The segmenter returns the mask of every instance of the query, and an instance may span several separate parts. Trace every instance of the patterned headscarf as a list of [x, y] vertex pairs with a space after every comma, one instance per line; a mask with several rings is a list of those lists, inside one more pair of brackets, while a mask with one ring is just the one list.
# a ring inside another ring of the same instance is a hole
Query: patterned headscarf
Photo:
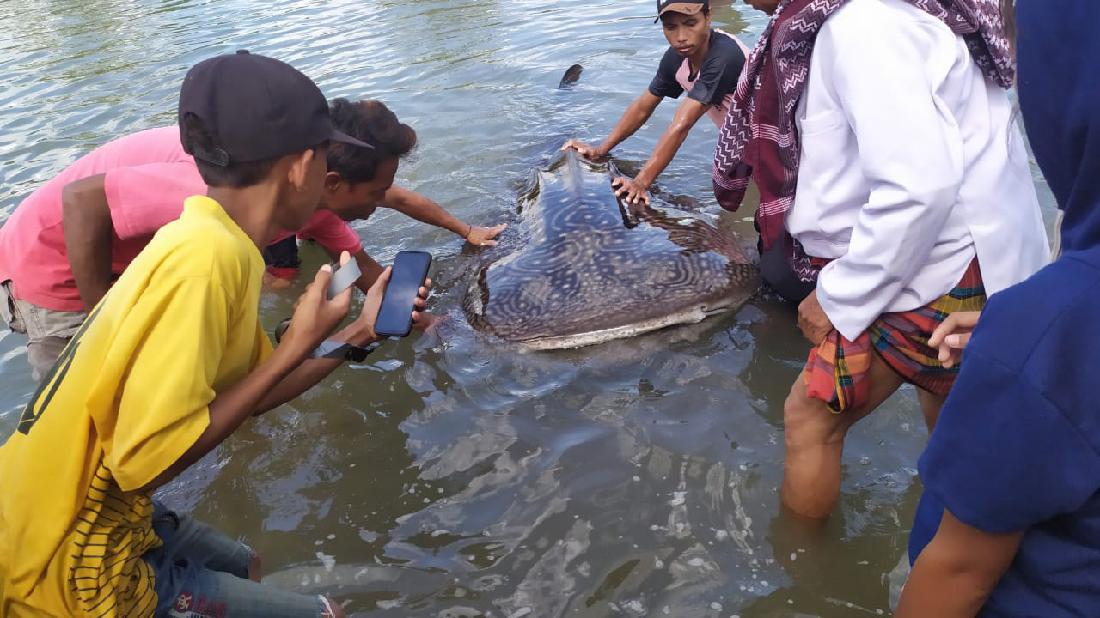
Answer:
[[[794, 201], [799, 164], [800, 144], [795, 121], [795, 110], [805, 88], [816, 37], [825, 21], [848, 0], [783, 0], [748, 59], [737, 86], [733, 103], [720, 133], [714, 161], [713, 180], [715, 195], [723, 209], [734, 210], [741, 205], [750, 178], [754, 179], [760, 191], [761, 202], [755, 217], [764, 251], [786, 238], [785, 218]], [[954, 32], [963, 37], [974, 60], [985, 76], [1004, 88], [1010, 87], [1014, 79], [1015, 63], [997, 0], [905, 0], [916, 7], [941, 20]], [[790, 259], [796, 273], [803, 281], [814, 281], [817, 271], [796, 242], [792, 242]]]

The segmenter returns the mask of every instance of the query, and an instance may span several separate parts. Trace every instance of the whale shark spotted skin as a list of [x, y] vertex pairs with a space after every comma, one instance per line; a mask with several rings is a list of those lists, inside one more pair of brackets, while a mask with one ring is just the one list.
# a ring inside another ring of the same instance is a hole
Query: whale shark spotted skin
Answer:
[[510, 238], [489, 253], [469, 285], [463, 303], [468, 320], [477, 329], [533, 349], [576, 348], [679, 324], [699, 322], [708, 315], [740, 306], [760, 287], [759, 273], [731, 233], [725, 233], [700, 216], [660, 206], [625, 205], [612, 191], [611, 178], [620, 175], [612, 163], [592, 163], [570, 149], [555, 159], [520, 196], [520, 207], [522, 238]]

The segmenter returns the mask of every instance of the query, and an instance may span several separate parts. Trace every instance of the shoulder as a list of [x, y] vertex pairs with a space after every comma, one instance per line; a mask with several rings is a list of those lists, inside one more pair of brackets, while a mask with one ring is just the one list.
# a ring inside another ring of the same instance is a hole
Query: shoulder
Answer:
[[969, 61], [969, 55], [957, 36], [939, 19], [903, 0], [849, 0], [836, 13], [826, 20], [817, 37], [812, 56], [812, 67], [823, 72], [821, 80], [832, 85], [843, 96], [862, 96], [909, 100], [914, 96], [924, 96], [925, 89], [935, 88], [947, 78], [952, 67], [963, 61]]
[[[818, 37], [828, 44], [851, 45], [874, 44], [899, 39], [923, 39], [955, 36], [950, 29], [939, 19], [903, 0], [849, 0], [824, 22]], [[883, 50], [890, 50], [887, 45]]]
[[822, 30], [853, 29], [861, 29], [871, 26], [894, 27], [898, 25], [923, 20], [921, 18], [936, 19], [905, 0], [847, 0], [826, 21]]
[[357, 232], [345, 221], [333, 212], [328, 210], [318, 209], [304, 227], [298, 231], [299, 236], [316, 240], [329, 252], [335, 254], [345, 251], [354, 254], [362, 249], [362, 242]]
[[189, 158], [181, 160], [174, 159], [171, 152], [154, 153], [149, 154], [145, 160], [132, 161], [127, 165], [109, 169], [104, 172], [108, 202], [114, 207], [125, 206], [127, 201], [132, 201], [143, 207], [152, 204], [164, 204], [176, 208], [177, 214], [183, 199], [192, 195], [203, 195], [206, 191], [206, 185], [193, 161]]
[[669, 46], [664, 53], [660, 61], [658, 68], [658, 73], [668, 73], [673, 77], [683, 61], [683, 57], [673, 48]]
[[705, 62], [720, 62], [724, 64], [732, 63], [743, 64], [745, 60], [745, 55], [742, 49], [735, 39], [730, 35], [714, 30], [711, 31], [710, 45]]
[[187, 212], [188, 205], [183, 216], [160, 229], [145, 250], [154, 262], [159, 262], [179, 276], [192, 277], [209, 277], [221, 283], [228, 289], [234, 289], [242, 279], [248, 279], [249, 272], [256, 269], [262, 271], [263, 263], [258, 248], [239, 231], [231, 229], [227, 223], [219, 218]]

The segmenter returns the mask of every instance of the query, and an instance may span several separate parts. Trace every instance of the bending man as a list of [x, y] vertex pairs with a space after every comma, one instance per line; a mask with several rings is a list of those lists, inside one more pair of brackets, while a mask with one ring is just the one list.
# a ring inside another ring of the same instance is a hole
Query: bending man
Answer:
[[[127, 266], [163, 226], [179, 217], [185, 197], [207, 191], [192, 157], [182, 150], [179, 128], [173, 126], [144, 131], [114, 140], [83, 157], [25, 199], [0, 230], [0, 308], [10, 328], [28, 335], [28, 355], [36, 381], [47, 371], [87, 315]], [[358, 261], [363, 275], [357, 286], [366, 291], [383, 268], [365, 252], [358, 236], [345, 222], [368, 218], [380, 204], [400, 211], [409, 216], [458, 233], [473, 244], [492, 244], [504, 225], [484, 229], [460, 221], [427, 197], [392, 184], [400, 159], [415, 147], [417, 138], [412, 128], [404, 124], [381, 102], [336, 100], [330, 103], [333, 122], [342, 131], [376, 146], [373, 150], [334, 145], [326, 151], [328, 168], [318, 210], [300, 230], [276, 233], [272, 245], [293, 240], [296, 235], [317, 240], [334, 258], [346, 250]]]
[[683, 2], [665, 0], [658, 3], [658, 17], [669, 45], [649, 86], [626, 110], [608, 137], [596, 147], [574, 139], [567, 141], [562, 149], [573, 148], [587, 158], [603, 158], [616, 146], [631, 136], [644, 125], [664, 98], [678, 98], [686, 91], [689, 95], [677, 108], [673, 121], [665, 131], [643, 168], [634, 179], [618, 178], [613, 181], [618, 195], [628, 201], [649, 203], [648, 190], [656, 178], [673, 159], [694, 125], [705, 114], [720, 127], [727, 113], [745, 60], [745, 50], [733, 36], [712, 28], [709, 1]]

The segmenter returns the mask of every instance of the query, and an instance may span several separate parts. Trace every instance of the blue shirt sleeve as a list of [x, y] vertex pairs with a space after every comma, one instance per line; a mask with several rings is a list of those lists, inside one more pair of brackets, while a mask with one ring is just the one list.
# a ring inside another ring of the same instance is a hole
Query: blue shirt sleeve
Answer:
[[[1083, 433], [1030, 381], [1026, 372], [1015, 371], [973, 349], [967, 350], [960, 375], [951, 392], [918, 467], [927, 492], [961, 521], [989, 533], [1019, 532], [1059, 515], [1075, 511], [1100, 489], [1100, 457]], [[982, 348], [978, 336], [983, 334], [980, 326], [970, 347]]]

